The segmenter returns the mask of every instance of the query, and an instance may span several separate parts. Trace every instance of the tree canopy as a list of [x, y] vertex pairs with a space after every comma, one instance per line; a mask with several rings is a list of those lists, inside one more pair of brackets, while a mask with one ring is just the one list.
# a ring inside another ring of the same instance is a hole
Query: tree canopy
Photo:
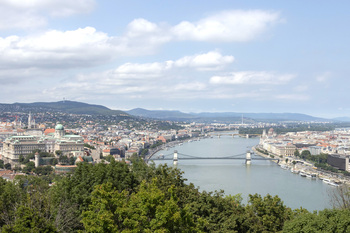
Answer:
[[[258, 194], [250, 195], [247, 205], [243, 204], [240, 195], [226, 196], [223, 191], [208, 192], [204, 191], [200, 192], [193, 184], [187, 182], [180, 170], [164, 165], [145, 164], [139, 157], [133, 157], [131, 165], [111, 159], [109, 164], [101, 163], [97, 164], [79, 163], [73, 173], [62, 176], [54, 176], [49, 179], [47, 177], [51, 170], [49, 166], [33, 169], [41, 176], [17, 176], [15, 182], [8, 182], [0, 177], [0, 232], [282, 232], [349, 232], [350, 218], [350, 210], [346, 207], [311, 213], [304, 209], [292, 210], [286, 206], [278, 196], [267, 195], [263, 197]], [[343, 195], [350, 195], [347, 188]]]

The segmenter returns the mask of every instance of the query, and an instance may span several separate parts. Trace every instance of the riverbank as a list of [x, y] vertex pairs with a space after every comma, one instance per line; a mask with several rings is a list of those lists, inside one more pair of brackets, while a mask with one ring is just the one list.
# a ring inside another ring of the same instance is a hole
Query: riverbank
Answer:
[[150, 150], [148, 155], [146, 155], [145, 161], [147, 161], [147, 162], [158, 152], [162, 150], [169, 150], [169, 149], [182, 144], [194, 141], [200, 141], [201, 139], [208, 138], [207, 136], [198, 136], [200, 137], [195, 137], [187, 138], [182, 140], [178, 140], [172, 141], [162, 144], [159, 146]]
[[[299, 174], [304, 177], [309, 177], [311, 178], [316, 177], [319, 179], [324, 181], [324, 183], [334, 186], [338, 186], [343, 184], [348, 185], [350, 185], [350, 177], [343, 176], [343, 175], [330, 172], [323, 170], [318, 169], [318, 168], [313, 166], [313, 164], [307, 161], [300, 159], [295, 159], [291, 157], [285, 157], [283, 156], [280, 160], [279, 162], [275, 161], [282, 169], [290, 170], [292, 173]], [[255, 146], [251, 148], [254, 152], [254, 153], [262, 157], [267, 158], [271, 158], [270, 155], [267, 155], [258, 151], [257, 149], [258, 145]], [[293, 162], [294, 161], [297, 163], [293, 164]]]

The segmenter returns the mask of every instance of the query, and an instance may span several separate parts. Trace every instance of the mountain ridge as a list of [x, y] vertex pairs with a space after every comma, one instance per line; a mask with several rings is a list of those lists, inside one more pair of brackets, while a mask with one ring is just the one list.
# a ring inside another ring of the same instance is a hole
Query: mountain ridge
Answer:
[[331, 121], [350, 121], [350, 118], [346, 117], [341, 117], [330, 119], [322, 118], [300, 113], [252, 113], [230, 112], [212, 112], [190, 113], [185, 113], [178, 110], [149, 110], [142, 108], [137, 108], [126, 111], [117, 110], [113, 110], [102, 105], [84, 103], [75, 101], [63, 100], [64, 101], [50, 102], [16, 103], [8, 104], [0, 103], [0, 111], [6, 112], [14, 112], [18, 111], [29, 112], [55, 111], [76, 114], [99, 115], [106, 115], [129, 116], [148, 118], [161, 120], [184, 121], [192, 121], [213, 122], [217, 121], [226, 122], [240, 122], [243, 115], [244, 122], [265, 121], [314, 121], [318, 122]]
[[58, 112], [62, 112], [74, 114], [100, 115], [129, 115], [121, 110], [112, 110], [104, 106], [100, 105], [90, 104], [81, 102], [64, 100], [65, 101], [51, 102], [42, 102], [26, 103], [22, 103], [4, 104], [0, 103], [0, 107], [1, 111], [12, 111], [35, 112], [41, 112], [45, 110], [48, 111]]

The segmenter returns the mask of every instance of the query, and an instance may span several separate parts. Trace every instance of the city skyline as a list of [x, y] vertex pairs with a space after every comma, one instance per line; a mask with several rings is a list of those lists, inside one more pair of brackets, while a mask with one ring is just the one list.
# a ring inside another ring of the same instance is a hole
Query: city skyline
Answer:
[[347, 12], [350, 3], [341, 0], [335, 4], [328, 1], [309, 1], [301, 3], [296, 1], [205, 1], [178, 1], [174, 2], [152, 1], [117, 2], [88, 0], [71, 1], [67, 0], [33, 0], [24, 2], [16, 0], [5, 0], [0, 3], [0, 77], [2, 90], [0, 96], [2, 103], [59, 101], [64, 99], [102, 105], [112, 109], [127, 110], [140, 107], [152, 110], [178, 110], [184, 112], [293, 112], [328, 118], [350, 116], [349, 95], [349, 47], [347, 43], [349, 37], [348, 24], [350, 17]]

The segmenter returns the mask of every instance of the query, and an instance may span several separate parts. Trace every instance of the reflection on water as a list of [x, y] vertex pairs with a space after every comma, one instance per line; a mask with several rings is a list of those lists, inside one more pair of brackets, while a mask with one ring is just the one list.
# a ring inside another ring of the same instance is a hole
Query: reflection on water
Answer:
[[[284, 202], [288, 206], [294, 209], [301, 206], [310, 210], [320, 210], [331, 207], [329, 198], [329, 194], [334, 188], [323, 183], [319, 180], [313, 180], [299, 176], [281, 168], [273, 162], [261, 160], [255, 160], [253, 155], [252, 165], [245, 165], [245, 160], [232, 160], [228, 159], [212, 160], [181, 160], [181, 155], [179, 155], [178, 168], [184, 171], [184, 176], [189, 182], [193, 183], [202, 190], [210, 191], [219, 190], [224, 190], [226, 195], [242, 194], [244, 203], [246, 203], [248, 194], [258, 193], [262, 195], [270, 194], [279, 196]], [[200, 157], [221, 157], [242, 154], [259, 142], [259, 138], [253, 138], [249, 139], [237, 137], [233, 138], [228, 135], [219, 137], [203, 139], [199, 141], [188, 142], [172, 148], [168, 150], [158, 152], [156, 156], [162, 154], [171, 154], [176, 149], [179, 154], [183, 154]], [[168, 161], [169, 165], [172, 165], [172, 161]], [[156, 165], [162, 162], [155, 161]]]

